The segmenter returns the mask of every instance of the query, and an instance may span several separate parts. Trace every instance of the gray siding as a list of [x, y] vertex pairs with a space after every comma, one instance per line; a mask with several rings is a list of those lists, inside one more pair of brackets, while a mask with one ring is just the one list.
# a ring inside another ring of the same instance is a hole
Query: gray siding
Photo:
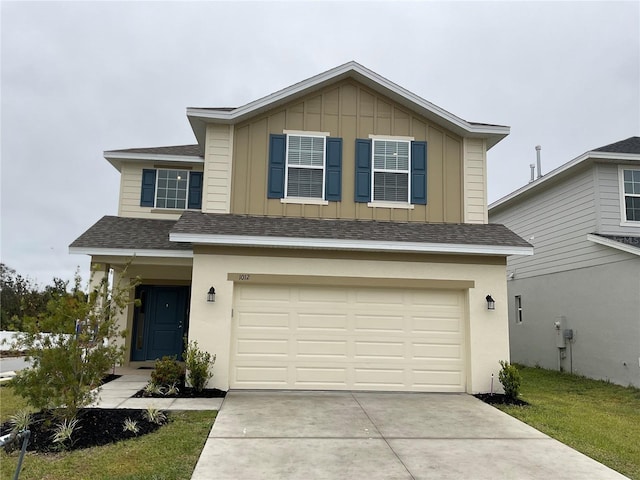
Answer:
[[601, 210], [606, 208], [602, 201], [596, 205], [596, 175], [591, 166], [581, 170], [568, 179], [550, 186], [533, 196], [519, 202], [515, 206], [496, 213], [490, 213], [490, 222], [503, 224], [534, 245], [534, 256], [513, 256], [508, 259], [508, 272], [513, 273], [515, 278], [519, 279], [606, 264], [624, 259], [626, 255], [611, 248], [602, 248], [586, 239], [587, 235], [598, 231], [596, 206]]
[[621, 196], [618, 169], [618, 165], [610, 164], [597, 164], [594, 168], [597, 173], [600, 220], [599, 233], [605, 233], [623, 235], [629, 234], [634, 235], [640, 235], [640, 225], [637, 226], [621, 225], [623, 214], [621, 210]]
[[[640, 386], [640, 257], [630, 254], [623, 254], [624, 260], [611, 264], [523, 279], [515, 279], [508, 282], [510, 345], [512, 361], [532, 366], [538, 365], [545, 368], [568, 371], [593, 378], [609, 380], [618, 384]], [[565, 316], [566, 328], [574, 330], [574, 340], [563, 350], [564, 358], [560, 358], [561, 351], [556, 345], [557, 332], [553, 324], [558, 316]], [[515, 321], [515, 295], [522, 296], [523, 320], [519, 325]], [[596, 246], [600, 249], [608, 251], [608, 247]]]

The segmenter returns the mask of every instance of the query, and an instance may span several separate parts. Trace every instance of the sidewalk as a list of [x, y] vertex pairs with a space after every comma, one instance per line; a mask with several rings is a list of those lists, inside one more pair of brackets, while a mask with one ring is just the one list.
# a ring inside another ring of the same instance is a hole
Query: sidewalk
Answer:
[[98, 400], [89, 407], [102, 408], [119, 408], [142, 409], [152, 407], [162, 410], [219, 410], [222, 404], [223, 398], [130, 398], [137, 392], [146, 386], [150, 378], [151, 370], [139, 370], [118, 368], [115, 373], [121, 377], [103, 385], [99, 393]]

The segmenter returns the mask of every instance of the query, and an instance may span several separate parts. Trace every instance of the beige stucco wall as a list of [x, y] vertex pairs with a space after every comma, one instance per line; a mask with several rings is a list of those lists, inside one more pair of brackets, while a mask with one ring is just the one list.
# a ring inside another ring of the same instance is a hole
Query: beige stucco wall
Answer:
[[[259, 115], [235, 126], [233, 136], [233, 164], [230, 212], [241, 214], [387, 220], [397, 221], [462, 222], [464, 217], [463, 206], [463, 138], [414, 113], [404, 107], [352, 80], [345, 80], [283, 106]], [[282, 134], [284, 130], [327, 132], [330, 136], [343, 138], [342, 201], [321, 205], [283, 203], [278, 199], [267, 199], [268, 155], [269, 134]], [[427, 205], [416, 205], [414, 209], [388, 208], [375, 208], [354, 201], [355, 166], [355, 138], [368, 138], [370, 134], [411, 137], [416, 141], [428, 141], [427, 162], [428, 166]]]
[[183, 169], [197, 171], [202, 171], [203, 167], [202, 164], [175, 164], [169, 165], [159, 164], [155, 164], [151, 162], [123, 162], [121, 169], [120, 187], [120, 191], [118, 207], [118, 216], [127, 217], [145, 218], [168, 219], [177, 220], [183, 210], [156, 209], [149, 207], [141, 207], [140, 205], [142, 174], [143, 169], [148, 168], [168, 168]]
[[[250, 255], [242, 255], [240, 249], [234, 254], [216, 254], [212, 248], [197, 248], [194, 256], [189, 338], [197, 339], [201, 348], [217, 355], [213, 378], [208, 386], [225, 390], [229, 389], [229, 379], [232, 326], [233, 282], [228, 280], [228, 273], [309, 275], [361, 277], [456, 280], [473, 280], [476, 286], [467, 290], [467, 339], [467, 391], [472, 393], [489, 391], [492, 372], [495, 376], [497, 386], [498, 361], [509, 358], [505, 268], [504, 259], [494, 259], [487, 264], [479, 263], [478, 257], [457, 257], [459, 263], [454, 263], [451, 256], [440, 264], [436, 256], [423, 258], [430, 261], [410, 261], [407, 255], [399, 255], [397, 260], [381, 261], [371, 254], [364, 255], [359, 259], [339, 258], [344, 256], [336, 255], [332, 258], [323, 258], [321, 253], [299, 255], [299, 251], [280, 252], [281, 256], [275, 257], [267, 252], [255, 249]], [[216, 303], [206, 302], [206, 292], [212, 285], [216, 290]], [[485, 298], [490, 293], [496, 301], [496, 310], [488, 312]]]

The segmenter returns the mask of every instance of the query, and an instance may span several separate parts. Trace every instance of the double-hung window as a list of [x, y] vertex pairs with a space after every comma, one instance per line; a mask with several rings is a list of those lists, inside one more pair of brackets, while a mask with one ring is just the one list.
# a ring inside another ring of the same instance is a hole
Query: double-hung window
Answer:
[[317, 136], [288, 135], [287, 140], [286, 167], [285, 197], [312, 198], [323, 199], [324, 188], [325, 150], [325, 137]]
[[622, 181], [623, 197], [622, 199], [623, 221], [630, 222], [640, 222], [640, 169], [630, 169], [622, 168]]
[[330, 137], [328, 133], [319, 132], [285, 131], [283, 134], [271, 134], [269, 138], [269, 147], [267, 193], [267, 198], [278, 199], [285, 203], [310, 203], [326, 205], [330, 201], [340, 201], [342, 188], [342, 139]]
[[356, 139], [355, 166], [355, 202], [362, 202], [374, 207], [411, 208], [415, 205], [427, 205], [427, 143], [423, 141], [417, 141], [404, 137], [381, 137], [372, 135], [367, 139]]
[[157, 169], [143, 169], [142, 174], [141, 197], [140, 206], [162, 209], [201, 209], [202, 198], [203, 173], [181, 169], [173, 169], [159, 168]]
[[410, 141], [404, 141], [373, 139], [372, 187], [373, 195], [373, 201], [396, 202], [409, 203], [410, 195], [410, 185], [409, 181], [410, 171]]

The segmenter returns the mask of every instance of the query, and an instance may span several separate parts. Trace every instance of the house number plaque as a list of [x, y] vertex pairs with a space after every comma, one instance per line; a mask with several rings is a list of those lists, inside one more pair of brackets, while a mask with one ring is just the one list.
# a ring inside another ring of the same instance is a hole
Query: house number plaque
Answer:
[[240, 282], [241, 281], [249, 281], [250, 279], [250, 274], [239, 274], [238, 278]]

